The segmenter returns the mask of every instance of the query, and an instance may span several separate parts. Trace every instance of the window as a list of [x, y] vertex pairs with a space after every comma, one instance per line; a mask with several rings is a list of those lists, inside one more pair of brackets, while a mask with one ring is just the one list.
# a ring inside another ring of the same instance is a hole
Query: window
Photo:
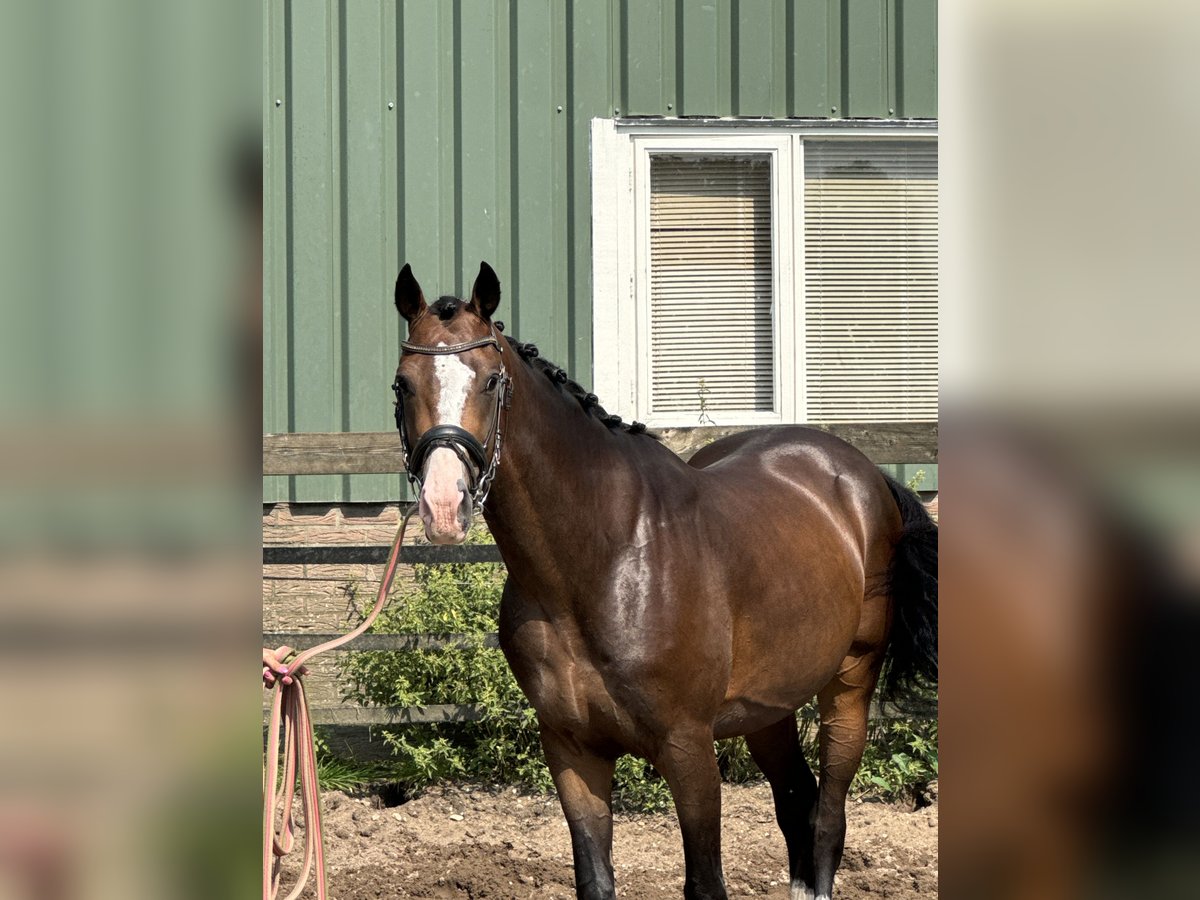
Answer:
[[597, 119], [593, 123], [593, 207], [595, 378], [597, 393], [620, 414], [660, 426], [936, 420], [937, 414], [937, 156], [931, 128], [873, 133], [801, 126], [625, 125]]
[[807, 418], [818, 422], [929, 421], [937, 419], [937, 146], [931, 141], [811, 141], [804, 145], [804, 281]]
[[686, 156], [657, 154], [650, 157], [649, 280], [650, 409], [652, 414], [692, 413], [700, 402], [704, 411], [742, 413], [771, 412], [775, 407], [773, 311], [774, 307], [771, 226], [770, 158], [763, 155], [737, 156]]

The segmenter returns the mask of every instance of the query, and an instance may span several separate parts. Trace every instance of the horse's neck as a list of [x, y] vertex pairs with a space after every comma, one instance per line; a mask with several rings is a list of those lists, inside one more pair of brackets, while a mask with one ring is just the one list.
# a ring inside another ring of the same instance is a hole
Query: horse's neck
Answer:
[[485, 507], [485, 517], [511, 572], [532, 591], [560, 592], [568, 582], [575, 584], [582, 573], [603, 569], [601, 557], [623, 543], [636, 516], [635, 498], [622, 488], [642, 478], [637, 470], [637, 442], [651, 439], [611, 433], [573, 400], [566, 397], [540, 373], [516, 363], [524, 369], [514, 383], [514, 400], [505, 427], [502, 457], [493, 488]]

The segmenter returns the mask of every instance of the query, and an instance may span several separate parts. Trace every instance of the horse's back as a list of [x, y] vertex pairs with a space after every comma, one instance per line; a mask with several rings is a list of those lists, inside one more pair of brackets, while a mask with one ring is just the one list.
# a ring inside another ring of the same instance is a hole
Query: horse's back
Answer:
[[846, 441], [820, 429], [797, 425], [755, 428], [729, 435], [703, 447], [691, 457], [688, 464], [696, 468], [706, 469], [733, 464], [756, 463], [784, 457], [809, 460], [816, 464], [823, 464], [826, 469], [840, 471], [847, 468], [873, 467], [866, 456]]
[[766, 503], [773, 497], [781, 503], [822, 506], [834, 516], [839, 509], [856, 519], [884, 522], [886, 532], [899, 531], [900, 519], [884, 478], [876, 466], [857, 448], [828, 432], [803, 426], [779, 426], [754, 429], [728, 436], [702, 448], [689, 461], [689, 465], [712, 475], [716, 483], [731, 489], [736, 496], [761, 496]]

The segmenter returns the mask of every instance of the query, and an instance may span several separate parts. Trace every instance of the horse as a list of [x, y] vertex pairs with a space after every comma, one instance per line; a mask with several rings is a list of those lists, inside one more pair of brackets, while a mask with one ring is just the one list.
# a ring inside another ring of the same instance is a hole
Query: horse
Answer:
[[[612, 784], [616, 760], [626, 752], [648, 759], [670, 787], [682, 835], [687, 900], [726, 899], [720, 852], [721, 781], [713, 740], [741, 734], [772, 788], [777, 820], [787, 846], [792, 898], [830, 899], [846, 836], [845, 800], [865, 747], [870, 700], [882, 673], [896, 694], [937, 680], [937, 532], [916, 495], [889, 478], [851, 445], [818, 429], [788, 426], [753, 429], [709, 444], [685, 462], [641, 426], [607, 414], [596, 398], [491, 318], [500, 304], [500, 279], [484, 261], [467, 300], [445, 295], [430, 305], [407, 263], [397, 277], [393, 301], [408, 327], [394, 383], [396, 418], [427, 538], [435, 544], [462, 543], [479, 508], [508, 569], [499, 612], [499, 644], [538, 717], [541, 741], [570, 831], [577, 897], [592, 900], [616, 897], [612, 859]], [[819, 785], [801, 753], [795, 713], [816, 695], [819, 705]]]

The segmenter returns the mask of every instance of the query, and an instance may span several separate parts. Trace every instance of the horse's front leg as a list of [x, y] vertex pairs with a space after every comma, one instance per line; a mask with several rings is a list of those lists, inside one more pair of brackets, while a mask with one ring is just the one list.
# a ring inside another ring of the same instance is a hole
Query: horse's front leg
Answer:
[[652, 762], [667, 781], [672, 793], [682, 833], [685, 862], [685, 900], [728, 900], [723, 877], [720, 847], [721, 779], [715, 755], [711, 729], [697, 728], [675, 730], [668, 736]]
[[577, 897], [581, 900], [610, 900], [616, 896], [611, 854], [613, 829], [611, 799], [615, 760], [595, 753], [583, 747], [574, 739], [542, 728], [542, 744], [549, 767], [557, 788], [561, 805], [571, 834]]

